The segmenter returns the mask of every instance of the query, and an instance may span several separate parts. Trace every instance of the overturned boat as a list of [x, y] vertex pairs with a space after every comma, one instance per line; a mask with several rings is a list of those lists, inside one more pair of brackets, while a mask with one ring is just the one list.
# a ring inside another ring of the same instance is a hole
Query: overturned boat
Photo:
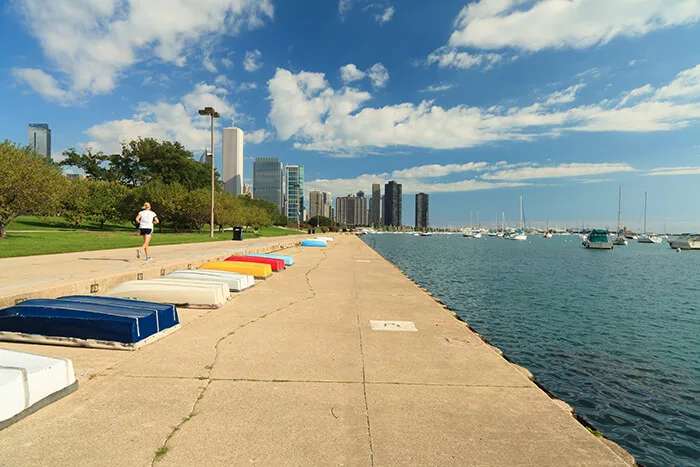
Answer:
[[249, 254], [245, 256], [251, 256], [267, 258], [279, 259], [284, 261], [285, 266], [290, 266], [294, 264], [294, 261], [292, 256], [285, 255], [271, 254]]
[[132, 350], [162, 337], [180, 327], [177, 310], [172, 305], [109, 297], [87, 296], [76, 295], [63, 297], [56, 299], [30, 299], [11, 307], [0, 310], [0, 340], [73, 346]]
[[326, 242], [330, 242], [334, 241], [334, 238], [329, 236], [319, 236], [314, 239], [316, 240], [321, 240]]
[[215, 270], [231, 272], [250, 275], [262, 279], [266, 278], [272, 274], [272, 270], [269, 264], [265, 264], [233, 261], [217, 261], [213, 262], [210, 262], [200, 266], [199, 270]]
[[164, 277], [172, 279], [218, 282], [224, 282], [228, 285], [230, 292], [238, 292], [248, 288], [254, 285], [254, 276], [231, 272], [199, 269], [197, 270], [177, 270], [170, 273]]
[[141, 280], [124, 282], [108, 292], [107, 296], [126, 298], [173, 304], [187, 307], [208, 308], [218, 308], [224, 305], [230, 298], [230, 293], [228, 284], [224, 282], [214, 282], [203, 280], [194, 280], [163, 278], [159, 279]]
[[326, 247], [327, 245], [326, 241], [324, 240], [312, 239], [308, 239], [303, 241], [302, 240], [301, 246], [304, 247]]
[[59, 358], [54, 358], [22, 352], [4, 349], [0, 349], [0, 401], [0, 430], [1, 430], [47, 405], [76, 390], [78, 386], [75, 376], [71, 360]]
[[234, 256], [227, 257], [224, 261], [231, 261], [248, 263], [265, 264], [269, 264], [273, 272], [278, 272], [284, 270], [285, 266], [284, 261], [280, 259], [249, 256], [232, 255]]

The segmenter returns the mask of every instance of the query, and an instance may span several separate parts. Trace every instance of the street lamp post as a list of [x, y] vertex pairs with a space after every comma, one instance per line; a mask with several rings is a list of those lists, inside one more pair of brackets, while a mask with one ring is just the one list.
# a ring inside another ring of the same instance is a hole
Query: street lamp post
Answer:
[[214, 156], [214, 119], [220, 117], [220, 114], [212, 107], [206, 107], [198, 111], [199, 115], [211, 115], [211, 201], [210, 224], [210, 238], [214, 238], [214, 214], [215, 192], [215, 179]]

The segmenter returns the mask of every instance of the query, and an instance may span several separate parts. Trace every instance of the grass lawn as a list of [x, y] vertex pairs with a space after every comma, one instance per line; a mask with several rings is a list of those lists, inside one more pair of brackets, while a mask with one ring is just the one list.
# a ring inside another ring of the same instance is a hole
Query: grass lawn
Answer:
[[[8, 232], [6, 240], [0, 240], [0, 258], [98, 250], [133, 247], [137, 248], [142, 244], [142, 240], [135, 228], [131, 227], [127, 230], [123, 228], [109, 231], [95, 231], [91, 230], [75, 231], [61, 231], [54, 227], [50, 229], [43, 228], [29, 229], [21, 228], [15, 223], [12, 228], [16, 230], [36, 230], [36, 232], [24, 233]], [[232, 232], [216, 233], [213, 240], [209, 238], [209, 231], [201, 233], [155, 233], [150, 246], [228, 240], [232, 240]], [[251, 228], [249, 233], [244, 233], [244, 238], [268, 237], [292, 235], [300, 232], [294, 230], [271, 227], [261, 228], [258, 236], [254, 235]]]
[[[67, 222], [64, 218], [57, 217], [18, 216], [14, 222], [8, 225], [7, 230], [96, 230], [101, 231], [99, 224], [94, 222], [89, 221], [78, 227]], [[106, 224], [104, 230], [111, 230], [134, 231], [134, 226], [130, 223], [124, 223], [122, 224]]]

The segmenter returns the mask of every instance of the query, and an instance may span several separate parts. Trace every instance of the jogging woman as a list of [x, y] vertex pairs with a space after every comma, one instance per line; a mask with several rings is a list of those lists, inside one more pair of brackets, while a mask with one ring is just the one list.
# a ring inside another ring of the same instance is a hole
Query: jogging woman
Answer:
[[[148, 249], [153, 230], [154, 225], [159, 223], [157, 216], [151, 209], [150, 203], [146, 202], [142, 208], [143, 210], [139, 212], [135, 220], [139, 223], [140, 234], [144, 241], [142, 248], [144, 251], [146, 256], [146, 260], [149, 261], [152, 259], [149, 253]], [[137, 258], [141, 258], [141, 249], [137, 249]]]

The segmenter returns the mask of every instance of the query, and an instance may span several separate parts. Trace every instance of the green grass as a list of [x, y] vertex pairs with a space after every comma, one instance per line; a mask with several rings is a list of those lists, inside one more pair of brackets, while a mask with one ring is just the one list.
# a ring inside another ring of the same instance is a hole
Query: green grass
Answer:
[[[63, 230], [101, 230], [99, 224], [94, 222], [89, 221], [78, 227], [67, 222], [64, 218], [57, 217], [18, 216], [15, 221], [8, 226], [7, 230]], [[132, 223], [110, 223], [105, 225], [105, 230], [114, 231], [112, 230], [133, 231], [134, 227]]]
[[[92, 230], [74, 231], [58, 231], [55, 226], [53, 229], [36, 229], [36, 232], [22, 233], [8, 232], [7, 238], [0, 241], [0, 258], [99, 250], [123, 248], [138, 248], [143, 242], [136, 229], [132, 227], [128, 230], [96, 231]], [[151, 241], [151, 246], [191, 243], [201, 243], [226, 240], [231, 241], [233, 232], [215, 233], [215, 239], [210, 239], [208, 231], [200, 233], [155, 233]], [[251, 228], [249, 232], [244, 232], [244, 239], [263, 237], [270, 237], [290, 235], [298, 233], [297, 231], [273, 227], [261, 228], [258, 236], [254, 235]]]
[[157, 459], [161, 457], [167, 453], [168, 451], [168, 447], [166, 446], [162, 446], [158, 448], [155, 453], [155, 458]]

